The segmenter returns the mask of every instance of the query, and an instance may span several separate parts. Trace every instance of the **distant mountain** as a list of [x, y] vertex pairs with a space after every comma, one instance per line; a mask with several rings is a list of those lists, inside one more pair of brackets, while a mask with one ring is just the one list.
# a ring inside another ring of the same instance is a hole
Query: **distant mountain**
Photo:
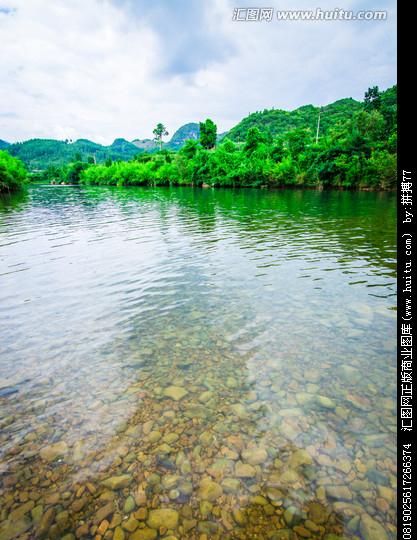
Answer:
[[[169, 142], [163, 143], [163, 148], [174, 151], [182, 148], [187, 140], [191, 139], [198, 140], [199, 138], [199, 123], [187, 123], [179, 128], [173, 135]], [[144, 151], [152, 152], [158, 150], [159, 146], [153, 139], [134, 139], [132, 142], [136, 147]]]
[[10, 143], [9, 143], [5, 141], [0, 139], [0, 150], [6, 149], [6, 148], [10, 146]]
[[154, 151], [158, 149], [158, 146], [156, 142], [152, 139], [134, 139], [132, 142], [133, 146], [134, 145], [139, 149], [147, 152]]
[[197, 123], [187, 123], [178, 129], [173, 135], [171, 139], [164, 147], [174, 150], [179, 150], [185, 143], [188, 139], [198, 140], [200, 135], [199, 124]]
[[322, 111], [320, 122], [320, 133], [323, 134], [331, 127], [341, 122], [345, 122], [363, 107], [362, 103], [351, 98], [345, 98], [320, 108], [312, 105], [306, 105], [298, 108], [292, 111], [288, 111], [277, 109], [266, 109], [251, 114], [245, 118], [234, 127], [227, 133], [227, 137], [236, 142], [244, 141], [248, 130], [253, 127], [257, 127], [261, 132], [271, 134], [273, 137], [282, 136], [289, 131], [298, 128], [310, 128], [313, 132], [316, 130], [318, 117], [320, 110]]
[[13, 155], [20, 158], [31, 170], [40, 169], [44, 169], [51, 165], [60, 166], [78, 158], [86, 162], [88, 158], [92, 158], [98, 163], [106, 161], [107, 159], [118, 160], [128, 160], [141, 152], [135, 145], [123, 139], [117, 139], [109, 146], [104, 146], [86, 139], [79, 139], [75, 142], [61, 141], [50, 139], [33, 139], [19, 143], [15, 143], [7, 146], [7, 150]]

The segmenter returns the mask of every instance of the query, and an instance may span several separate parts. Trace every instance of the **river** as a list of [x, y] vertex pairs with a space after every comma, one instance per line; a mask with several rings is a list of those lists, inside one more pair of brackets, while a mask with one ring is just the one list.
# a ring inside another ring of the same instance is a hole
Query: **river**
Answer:
[[0, 318], [1, 338], [0, 375], [0, 540], [41, 538], [62, 539], [86, 538], [123, 540], [182, 539], [388, 539], [396, 535], [396, 212], [394, 193], [193, 189], [189, 188], [91, 188], [37, 185], [22, 194], [0, 200]]

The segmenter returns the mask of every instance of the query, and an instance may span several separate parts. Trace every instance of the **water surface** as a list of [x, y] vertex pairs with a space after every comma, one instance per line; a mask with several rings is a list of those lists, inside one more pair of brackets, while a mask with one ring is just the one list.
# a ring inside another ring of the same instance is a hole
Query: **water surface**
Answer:
[[0, 320], [2, 353], [0, 359], [0, 540], [18, 538], [104, 538], [108, 539], [199, 538], [274, 539], [309, 538], [382, 540], [395, 537], [396, 459], [395, 368], [395, 195], [382, 193], [194, 189], [190, 188], [122, 189], [33, 186], [28, 193], [0, 201]]

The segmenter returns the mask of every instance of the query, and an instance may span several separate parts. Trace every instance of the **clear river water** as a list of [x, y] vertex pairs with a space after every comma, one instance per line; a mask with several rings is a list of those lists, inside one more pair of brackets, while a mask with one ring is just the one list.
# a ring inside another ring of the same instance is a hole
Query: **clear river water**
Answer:
[[383, 540], [396, 538], [396, 203], [392, 193], [191, 189], [187, 188], [91, 188], [37, 185], [22, 194], [0, 200], [0, 540], [18, 538], [146, 540], [164, 539]]

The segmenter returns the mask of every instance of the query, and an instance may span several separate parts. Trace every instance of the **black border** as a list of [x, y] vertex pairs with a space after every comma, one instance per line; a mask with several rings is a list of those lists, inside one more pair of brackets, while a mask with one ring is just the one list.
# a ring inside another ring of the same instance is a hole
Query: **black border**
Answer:
[[[398, 165], [397, 198], [397, 260], [398, 264], [397, 275], [398, 292], [397, 303], [397, 385], [398, 469], [398, 532], [397, 539], [410, 540], [417, 537], [413, 515], [416, 485], [415, 478], [417, 474], [416, 452], [417, 442], [413, 441], [416, 429], [417, 418], [413, 409], [413, 425], [410, 432], [402, 429], [401, 409], [402, 377], [401, 379], [402, 355], [401, 338], [405, 301], [407, 297], [411, 300], [411, 324], [414, 340], [416, 340], [415, 329], [417, 325], [414, 315], [416, 281], [415, 276], [415, 255], [417, 248], [414, 231], [417, 220], [417, 185], [415, 181], [415, 163], [413, 159], [413, 145], [417, 144], [416, 135], [411, 132], [414, 123], [414, 108], [411, 100], [411, 96], [416, 84], [411, 82], [411, 75], [415, 73], [415, 49], [414, 36], [416, 32], [412, 10], [413, 2], [397, 2], [398, 14], [397, 42], [398, 46]], [[410, 255], [406, 255], [404, 234], [412, 241], [412, 293], [404, 291], [404, 280], [405, 260], [410, 261]], [[405, 206], [402, 200], [402, 186], [404, 171], [411, 174], [406, 174], [413, 184], [412, 188], [413, 204]], [[411, 484], [407, 484], [408, 478], [403, 467], [404, 445], [410, 445], [411, 455]], [[404, 510], [408, 508], [409, 502], [407, 496], [410, 487], [411, 494], [411, 524], [404, 520]], [[413, 213], [413, 217], [410, 222], [405, 221], [405, 209]], [[409, 536], [408, 532], [408, 526], [412, 528]]]

